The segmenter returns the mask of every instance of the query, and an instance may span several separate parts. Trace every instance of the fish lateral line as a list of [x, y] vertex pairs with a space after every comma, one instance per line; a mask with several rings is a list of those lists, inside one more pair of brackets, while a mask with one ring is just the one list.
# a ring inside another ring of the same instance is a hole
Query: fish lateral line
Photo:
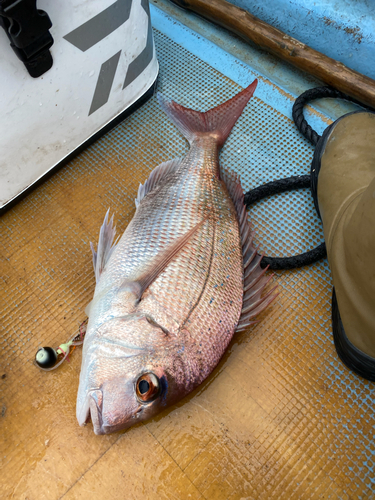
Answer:
[[215, 240], [216, 232], [216, 228], [217, 227], [213, 226], [213, 235], [211, 243], [211, 248], [209, 266], [207, 270], [203, 286], [199, 295], [199, 296], [196, 301], [192, 308], [190, 309], [189, 313], [186, 318], [182, 324], [180, 328], [180, 331], [187, 329], [186, 326], [190, 321], [190, 317], [191, 317], [194, 311], [198, 306], [200, 302], [207, 287], [208, 280], [211, 270], [214, 254]]

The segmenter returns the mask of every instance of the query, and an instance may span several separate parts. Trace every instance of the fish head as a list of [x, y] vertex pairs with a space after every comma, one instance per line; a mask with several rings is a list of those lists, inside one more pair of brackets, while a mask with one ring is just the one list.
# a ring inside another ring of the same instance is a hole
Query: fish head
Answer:
[[183, 396], [183, 368], [178, 356], [171, 355], [169, 350], [170, 340], [163, 329], [143, 315], [134, 314], [123, 318], [115, 318], [103, 324], [94, 332], [87, 332], [84, 345], [82, 365], [77, 401], [77, 418], [80, 425], [85, 425], [91, 419], [95, 434], [106, 434], [125, 429], [139, 422], [149, 419]]

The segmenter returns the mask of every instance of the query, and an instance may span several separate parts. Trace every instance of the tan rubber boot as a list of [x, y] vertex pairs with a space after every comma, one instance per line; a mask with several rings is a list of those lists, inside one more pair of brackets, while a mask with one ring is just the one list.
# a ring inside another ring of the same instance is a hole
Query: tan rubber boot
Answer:
[[332, 301], [332, 320], [335, 345], [339, 356], [346, 365], [358, 374], [369, 380], [375, 381], [375, 113], [358, 112], [341, 117], [325, 131], [316, 148], [312, 168], [312, 175], [317, 181], [317, 202], [322, 220], [329, 264], [331, 268], [334, 286]]

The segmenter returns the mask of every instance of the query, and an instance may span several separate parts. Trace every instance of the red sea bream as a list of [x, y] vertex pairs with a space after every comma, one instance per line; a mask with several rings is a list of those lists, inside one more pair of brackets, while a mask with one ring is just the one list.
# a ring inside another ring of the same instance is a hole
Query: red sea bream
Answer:
[[115, 229], [107, 214], [101, 229], [97, 251], [93, 255], [96, 284], [94, 297], [88, 309], [89, 320], [84, 345], [77, 404], [78, 424], [83, 425], [91, 419], [96, 434], [108, 434], [148, 419], [182, 398], [203, 382], [220, 360], [235, 332], [251, 325], [256, 316], [276, 297], [272, 290], [265, 294], [264, 290], [270, 278], [260, 266], [260, 257], [255, 247], [243, 200], [243, 192], [238, 178], [219, 169], [219, 152], [258, 84], [256, 79], [250, 86], [228, 101], [206, 112], [199, 112], [184, 107], [159, 95], [161, 107], [191, 144], [186, 157], [168, 161], [156, 167], [138, 192], [135, 215], [118, 242], [114, 243]]

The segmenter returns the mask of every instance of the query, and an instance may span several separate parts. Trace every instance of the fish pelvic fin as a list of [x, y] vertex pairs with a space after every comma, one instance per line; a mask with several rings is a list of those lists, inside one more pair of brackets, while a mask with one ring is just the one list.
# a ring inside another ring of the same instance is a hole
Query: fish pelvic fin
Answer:
[[240, 180], [238, 176], [223, 169], [220, 176], [226, 185], [235, 207], [238, 219], [241, 238], [244, 272], [244, 286], [243, 305], [240, 318], [237, 327], [237, 331], [242, 331], [252, 324], [256, 323], [255, 318], [279, 295], [275, 292], [277, 287], [273, 288], [264, 294], [266, 288], [272, 279], [272, 275], [266, 275], [267, 268], [262, 269], [260, 265], [263, 255], [259, 254], [259, 248], [255, 247], [253, 241], [254, 236], [248, 219], [246, 206], [244, 203], [244, 195]]
[[108, 210], [105, 216], [104, 221], [100, 229], [97, 251], [95, 251], [93, 243], [90, 242], [90, 246], [92, 251], [93, 259], [93, 265], [97, 284], [103, 271], [106, 265], [116, 246], [117, 240], [114, 244], [114, 239], [116, 235], [116, 228], [113, 221], [113, 214], [110, 220], [108, 220], [110, 210]]
[[222, 147], [243, 110], [255, 91], [258, 82], [256, 78], [252, 84], [227, 101], [205, 112], [197, 111], [183, 106], [168, 99], [158, 92], [158, 99], [161, 107], [170, 119], [191, 144], [196, 138], [205, 134], [216, 136], [218, 147]]

